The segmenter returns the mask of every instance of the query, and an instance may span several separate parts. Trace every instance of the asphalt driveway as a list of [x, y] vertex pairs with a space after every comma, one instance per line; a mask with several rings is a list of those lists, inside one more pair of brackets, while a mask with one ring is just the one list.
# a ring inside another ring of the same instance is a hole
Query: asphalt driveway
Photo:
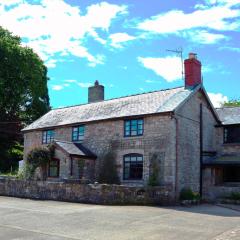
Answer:
[[203, 205], [189, 208], [177, 207], [167, 208], [135, 206], [104, 206], [80, 204], [49, 201], [37, 201], [4, 197], [0, 197], [0, 239], [3, 240], [69, 240], [91, 240], [95, 239], [98, 240], [121, 240], [125, 239], [134, 240], [205, 240], [209, 239], [222, 240], [240, 240], [240, 212], [222, 207], [209, 205]]

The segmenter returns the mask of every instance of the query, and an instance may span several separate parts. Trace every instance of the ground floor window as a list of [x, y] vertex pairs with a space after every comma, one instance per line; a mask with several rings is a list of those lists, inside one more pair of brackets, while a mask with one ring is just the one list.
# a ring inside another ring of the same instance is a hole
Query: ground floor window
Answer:
[[48, 176], [51, 177], [59, 177], [59, 159], [53, 158], [55, 159], [51, 159], [49, 163]]
[[123, 179], [126, 180], [141, 180], [143, 176], [143, 155], [139, 154], [129, 154], [124, 156], [124, 164]]
[[223, 168], [223, 182], [240, 182], [240, 166], [227, 166]]

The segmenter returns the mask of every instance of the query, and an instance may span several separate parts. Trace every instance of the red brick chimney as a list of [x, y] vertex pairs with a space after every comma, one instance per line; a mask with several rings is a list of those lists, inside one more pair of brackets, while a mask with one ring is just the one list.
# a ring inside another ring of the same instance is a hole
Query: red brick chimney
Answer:
[[193, 88], [200, 84], [202, 84], [201, 67], [201, 62], [197, 60], [197, 54], [193, 53], [189, 53], [189, 58], [184, 61], [185, 75], [185, 88]]

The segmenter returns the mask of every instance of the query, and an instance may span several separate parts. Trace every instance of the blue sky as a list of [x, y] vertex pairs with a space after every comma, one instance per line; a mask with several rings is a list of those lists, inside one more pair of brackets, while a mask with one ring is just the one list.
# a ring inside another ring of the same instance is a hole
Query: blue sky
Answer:
[[240, 47], [240, 0], [167, 0], [110, 0], [106, 1], [86, 0], [0, 0], [0, 25], [22, 37], [23, 44], [32, 47], [40, 56], [48, 67], [50, 80], [48, 84], [51, 103], [53, 108], [83, 103], [87, 102], [87, 87], [97, 79], [105, 86], [106, 98], [109, 98], [184, 85], [181, 76], [181, 64], [179, 56], [165, 49], [183, 49], [183, 55], [186, 59], [189, 52], [196, 52], [203, 66], [203, 78], [205, 87], [215, 105], [218, 106], [220, 102], [240, 97], [239, 89]]

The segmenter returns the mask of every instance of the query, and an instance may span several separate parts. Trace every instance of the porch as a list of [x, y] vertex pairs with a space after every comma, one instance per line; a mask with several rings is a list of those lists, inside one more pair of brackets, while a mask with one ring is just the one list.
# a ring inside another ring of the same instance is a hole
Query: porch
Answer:
[[81, 143], [76, 143], [64, 141], [55, 141], [54, 144], [55, 149], [54, 152], [54, 156], [48, 165], [48, 180], [64, 180], [68, 179], [75, 180], [84, 180], [93, 181], [95, 174], [95, 165], [96, 155], [92, 153], [89, 149], [85, 148]]

